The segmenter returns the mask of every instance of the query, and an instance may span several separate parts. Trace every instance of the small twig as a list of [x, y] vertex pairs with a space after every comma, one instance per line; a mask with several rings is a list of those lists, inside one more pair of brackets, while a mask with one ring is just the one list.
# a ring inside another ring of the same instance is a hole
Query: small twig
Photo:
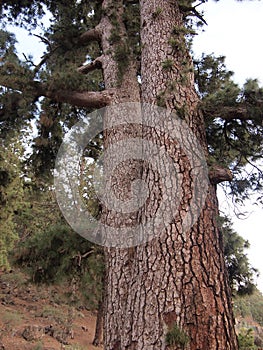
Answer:
[[36, 37], [39, 38], [42, 42], [50, 47], [51, 47], [51, 43], [46, 38], [41, 36], [37, 34], [32, 34]]
[[26, 62], [31, 63], [35, 68], [36, 66], [33, 61], [28, 58], [25, 54], [26, 53], [23, 53], [24, 59], [25, 57]]
[[80, 268], [81, 264], [82, 259], [83, 259], [95, 252], [94, 248], [93, 250], [92, 248], [91, 250], [87, 252], [82, 255], [81, 254], [79, 251], [78, 254], [74, 256], [73, 256], [72, 260], [73, 259], [77, 258], [78, 260], [78, 265]]
[[41, 57], [42, 59], [38, 65], [35, 65], [36, 68], [34, 70], [35, 75], [37, 72], [38, 74], [38, 72], [42, 66], [42, 65], [46, 63], [46, 62], [54, 53], [59, 47], [59, 45], [55, 46], [51, 51], [50, 49], [50, 52]]
[[80, 257], [85, 258], [95, 252], [95, 250], [94, 249], [90, 250], [89, 252], [87, 252]]
[[205, 0], [200, 0], [202, 1], [193, 7], [195, 8], [205, 3], [207, 1]]
[[245, 155], [244, 157], [248, 164], [249, 164], [259, 172], [259, 174], [263, 175], [263, 170], [262, 170], [250, 161], [248, 159]]

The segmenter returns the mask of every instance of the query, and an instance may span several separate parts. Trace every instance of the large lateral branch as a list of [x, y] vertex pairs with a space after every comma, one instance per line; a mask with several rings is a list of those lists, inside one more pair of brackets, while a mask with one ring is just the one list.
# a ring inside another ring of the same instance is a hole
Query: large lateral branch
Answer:
[[45, 91], [42, 95], [53, 99], [58, 102], [62, 102], [71, 104], [78, 107], [95, 108], [101, 108], [109, 105], [112, 99], [113, 92], [106, 91], [98, 92], [89, 91], [85, 92], [67, 91]]
[[115, 92], [114, 90], [96, 91], [86, 91], [82, 92], [66, 90], [49, 90], [47, 86], [37, 81], [32, 81], [28, 82], [26, 86], [22, 82], [10, 79], [4, 79], [3, 83], [0, 80], [0, 85], [4, 86], [13, 90], [19, 91], [23, 93], [27, 91], [32, 90], [32, 94], [34, 97], [34, 99], [43, 96], [50, 98], [58, 102], [68, 103], [75, 106], [79, 107], [94, 108], [101, 108], [109, 105]]
[[[226, 107], [222, 106], [221, 109], [219, 106], [217, 109], [211, 108], [204, 108], [203, 110], [205, 118], [206, 117], [220, 118], [227, 121], [236, 120], [244, 120], [242, 121], [248, 120], [252, 120], [253, 118], [249, 110], [247, 105], [244, 104], [239, 106], [234, 107], [230, 107], [226, 106]], [[262, 105], [256, 107], [260, 107], [263, 108], [263, 102]]]
[[222, 182], [228, 181], [232, 181], [233, 179], [233, 175], [230, 170], [226, 168], [219, 165], [214, 165], [210, 168], [209, 173], [209, 178], [212, 184], [216, 185]]

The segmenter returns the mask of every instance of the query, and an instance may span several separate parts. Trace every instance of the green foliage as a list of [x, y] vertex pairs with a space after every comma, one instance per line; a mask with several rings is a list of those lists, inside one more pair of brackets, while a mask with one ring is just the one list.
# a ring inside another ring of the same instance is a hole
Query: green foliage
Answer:
[[33, 350], [43, 350], [44, 348], [44, 346], [42, 342], [41, 341], [37, 342], [38, 343], [34, 346]]
[[49, 320], [50, 323], [55, 322], [60, 325], [64, 325], [67, 321], [67, 314], [65, 314], [65, 312], [59, 308], [48, 305], [44, 307], [42, 307], [44, 308], [35, 315], [38, 317], [40, 317], [45, 318]]
[[140, 56], [140, 23], [139, 4], [127, 2], [123, 8], [122, 18], [126, 31], [126, 36], [121, 38], [120, 31], [120, 18], [119, 18], [115, 8], [110, 5], [107, 10], [107, 14], [110, 18], [112, 26], [111, 33], [109, 41], [113, 46], [113, 54], [114, 58], [117, 63], [118, 67], [118, 84], [120, 85], [124, 74], [129, 64], [131, 56], [135, 56], [138, 60]]
[[22, 318], [21, 314], [16, 311], [13, 311], [9, 310], [11, 311], [6, 311], [1, 317], [2, 320], [6, 329], [6, 330], [10, 331], [21, 324], [22, 320]]
[[183, 349], [188, 344], [190, 340], [188, 336], [178, 325], [174, 324], [173, 326], [169, 328], [166, 334], [166, 344], [169, 346], [175, 346], [175, 345], [179, 346]]
[[172, 70], [172, 69], [174, 65], [174, 61], [172, 59], [168, 59], [162, 62], [162, 68], [165, 70]]
[[[19, 129], [23, 128], [23, 123], [39, 115], [39, 108], [52, 123], [48, 127], [42, 123], [43, 117], [38, 124], [39, 134], [34, 143], [34, 153], [32, 158], [39, 175], [49, 171], [52, 167], [57, 148], [63, 134], [62, 130], [64, 125], [81, 116], [82, 110], [55, 103], [45, 98], [39, 102], [34, 89], [33, 79], [44, 83], [48, 91], [59, 89], [86, 91], [97, 91], [104, 88], [103, 77], [100, 72], [94, 72], [85, 76], [76, 72], [76, 67], [101, 55], [101, 47], [97, 44], [80, 46], [79, 38], [82, 33], [98, 24], [102, 13], [101, 2], [84, 0], [71, 2], [50, 0], [36, 1], [23, 0], [16, 3], [10, 0], [4, 0], [1, 5], [3, 23], [11, 19], [25, 25], [30, 29], [34, 28], [37, 21], [49, 10], [52, 15], [48, 29], [43, 29], [42, 40], [47, 47], [41, 65], [36, 65], [28, 58], [25, 63], [18, 59], [15, 49], [15, 40], [12, 34], [0, 31], [0, 44], [1, 60], [0, 69], [2, 78], [16, 80], [18, 89], [0, 89], [0, 112], [1, 130], [11, 130], [14, 125]], [[232, 81], [232, 73], [226, 69], [223, 56], [217, 57], [209, 54], [196, 61], [196, 85], [202, 100], [202, 107], [206, 122], [210, 156], [210, 160], [230, 168], [236, 178], [229, 186], [231, 195], [241, 202], [248, 197], [252, 191], [263, 191], [263, 173], [254, 167], [247, 175], [243, 172], [245, 165], [258, 161], [262, 154], [262, 105], [263, 91], [255, 80], [249, 81], [241, 88]], [[113, 26], [110, 40], [112, 53], [118, 64], [118, 78], [120, 83], [131, 58], [135, 58], [139, 63], [141, 50], [140, 35], [140, 15], [138, 2], [125, 1], [121, 14], [128, 35], [120, 40], [118, 9], [111, 3], [107, 12]], [[172, 27], [169, 42], [172, 49], [181, 55], [181, 65], [189, 51], [187, 44], [194, 33], [195, 26], [202, 21], [202, 15], [197, 12], [199, 3], [189, 0], [180, 0], [178, 4], [186, 25]], [[186, 67], [180, 71], [182, 84], [188, 84], [191, 67]], [[165, 108], [165, 96], [158, 94], [157, 104]], [[241, 109], [246, 111], [248, 118], [232, 118], [235, 113], [238, 117]], [[171, 62], [163, 62], [164, 70], [172, 69]], [[158, 6], [153, 16], [158, 18], [162, 12]], [[23, 89], [23, 93], [17, 92]]]
[[245, 240], [233, 230], [231, 221], [225, 217], [220, 217], [221, 231], [223, 235], [224, 239], [224, 255], [229, 276], [231, 290], [234, 295], [238, 294], [239, 295], [252, 294], [255, 289], [254, 278], [258, 271], [250, 265], [247, 255], [245, 254], [245, 250], [249, 248], [249, 242]]
[[173, 37], [171, 37], [168, 41], [169, 45], [171, 46], [173, 50], [177, 50], [179, 47], [179, 43], [177, 39]]
[[[29, 240], [22, 241], [18, 248], [18, 260], [30, 268], [36, 279], [48, 281], [54, 281], [65, 275], [67, 270], [71, 275], [77, 268], [73, 257], [80, 253], [75, 245], [80, 243], [78, 238], [64, 227], [54, 227], [52, 223], [61, 221], [51, 193], [46, 192], [51, 170], [64, 133], [75, 123], [86, 115], [89, 110], [74, 107], [56, 102], [48, 98], [39, 100], [34, 82], [41, 82], [47, 90], [53, 92], [57, 90], [100, 91], [104, 89], [102, 72], [93, 72], [85, 76], [78, 73], [76, 67], [101, 55], [101, 48], [98, 44], [80, 45], [79, 38], [82, 33], [98, 24], [102, 13], [101, 2], [84, 0], [70, 2], [50, 0], [37, 1], [22, 0], [18, 2], [4, 0], [0, 9], [2, 23], [10, 22], [25, 26], [31, 31], [47, 10], [52, 14], [48, 29], [43, 29], [42, 40], [47, 47], [41, 64], [35, 65], [29, 57], [23, 61], [19, 58], [15, 49], [15, 36], [3, 30], [0, 31], [0, 71], [2, 79], [12, 83], [13, 89], [0, 87], [0, 116], [1, 136], [7, 137], [14, 130], [23, 132], [29, 121], [35, 119], [39, 133], [33, 143], [33, 153], [25, 166], [31, 170], [30, 181], [21, 185], [21, 179], [12, 164], [16, 164], [17, 169], [21, 166], [18, 161], [13, 159], [10, 151], [5, 148], [0, 163], [1, 170], [0, 175], [1, 180], [0, 197], [2, 203], [0, 220], [3, 228], [0, 257], [7, 259], [7, 252], [11, 249], [17, 236], [16, 231], [18, 227], [22, 239], [29, 236]], [[201, 105], [205, 118], [211, 163], [219, 163], [230, 168], [235, 176], [235, 180], [230, 185], [231, 194], [242, 200], [248, 197], [250, 191], [261, 191], [263, 175], [261, 171], [254, 167], [247, 176], [243, 171], [244, 167], [259, 160], [262, 156], [262, 110], [263, 90], [256, 80], [250, 80], [241, 88], [232, 79], [233, 73], [226, 69], [223, 56], [217, 57], [208, 55], [195, 62], [195, 81], [201, 100]], [[111, 51], [118, 65], [119, 83], [132, 57], [139, 62], [141, 50], [140, 35], [140, 11], [138, 2], [125, 1], [121, 14], [128, 35], [121, 42], [116, 5], [112, 1], [109, 17], [113, 27], [110, 38]], [[187, 84], [191, 68], [186, 63], [185, 57], [188, 53], [187, 41], [194, 33], [193, 29], [195, 25], [191, 18], [200, 23], [203, 19], [195, 10], [195, 2], [191, 0], [179, 0], [178, 5], [187, 25], [172, 27], [168, 45], [181, 55], [181, 81], [171, 82], [166, 91], [158, 92], [157, 105], [165, 107], [168, 93], [176, 88], [176, 84]], [[227, 262], [233, 289], [239, 293], [252, 287], [252, 271], [248, 264], [243, 251], [247, 243], [243, 241], [232, 232], [230, 226], [225, 226]], [[100, 208], [93, 192], [86, 204], [95, 216], [99, 215]], [[88, 151], [91, 157], [96, 157], [102, 144], [98, 143]], [[180, 118], [184, 118], [188, 112], [183, 104], [176, 109]], [[169, 71], [174, 63], [170, 58], [162, 63], [162, 69]], [[20, 205], [22, 192], [15, 192], [14, 188], [25, 191], [27, 198], [27, 204]], [[162, 13], [161, 8], [157, 8], [153, 14], [153, 19], [158, 19]], [[85, 277], [87, 281], [96, 280], [93, 273]], [[89, 182], [87, 188], [82, 194], [91, 193], [92, 189]], [[64, 258], [58, 245], [59, 243], [67, 253]], [[245, 118], [240, 118], [240, 113], [245, 110]], [[45, 262], [45, 250], [50, 252]], [[67, 240], [62, 239], [64, 231]], [[59, 265], [56, 272], [54, 264]], [[32, 260], [27, 256], [32, 253]], [[91, 165], [87, 172], [93, 170]], [[89, 263], [94, 264], [90, 257]]]
[[260, 291], [256, 289], [252, 295], [235, 296], [234, 301], [234, 308], [236, 317], [241, 316], [239, 317], [246, 318], [251, 318], [263, 327], [263, 297]]
[[253, 329], [248, 329], [242, 328], [244, 329], [241, 329], [238, 335], [238, 338], [239, 350], [257, 350], [257, 348], [254, 344], [254, 340]]
[[62, 223], [60, 224], [51, 226], [45, 230], [41, 231], [24, 241], [19, 243], [16, 249], [15, 258], [20, 265], [28, 267], [33, 277], [36, 282], [51, 282], [58, 281], [66, 277], [75, 273], [78, 269], [77, 263], [79, 254], [83, 254], [90, 250], [91, 250], [91, 244], [75, 233], [67, 226]]
[[123, 18], [123, 22], [125, 26], [127, 33], [128, 38], [127, 39], [130, 52], [133, 54], [134, 58], [138, 61], [140, 60], [141, 52], [140, 31], [140, 9], [139, 2], [134, 2], [130, 1], [132, 2], [125, 2], [124, 9]]
[[203, 16], [203, 12], [198, 12], [198, 6], [208, 1], [209, 0], [200, 0], [196, 5], [196, 2], [192, 0], [180, 0], [179, 2], [178, 0], [178, 5], [181, 12], [182, 13], [185, 24], [189, 27], [197, 27], [197, 28], [201, 27], [205, 24], [207, 24]]
[[15, 25], [35, 27], [37, 26], [37, 19], [42, 17], [45, 13], [44, 9], [43, 2], [34, 1], [26, 0], [22, 0], [18, 2], [15, 2], [11, 0], [7, 0], [2, 2], [0, 9], [0, 17], [2, 21], [13, 24], [15, 20]]
[[183, 26], [177, 26], [177, 25], [173, 27], [172, 32], [173, 35], [187, 35], [191, 34], [192, 35], [196, 34], [195, 31], [187, 27]]
[[[10, 130], [14, 134], [27, 124], [28, 120], [32, 119], [32, 109], [30, 105], [32, 98], [29, 94], [32, 94], [32, 90], [28, 84], [28, 82], [32, 77], [29, 67], [24, 63], [19, 60], [15, 47], [16, 41], [14, 35], [6, 31], [0, 29], [0, 70], [1, 78], [9, 84], [6, 85], [15, 85], [17, 88], [13, 90], [8, 88], [4, 88], [0, 83], [0, 137], [6, 137], [8, 133], [10, 138]], [[22, 87], [26, 88], [24, 96], [18, 91]]]
[[36, 124], [39, 131], [38, 135], [34, 138], [32, 146], [33, 151], [29, 159], [29, 163], [36, 176], [43, 179], [47, 180], [50, 176], [50, 169], [54, 168], [55, 165], [54, 162], [63, 137], [63, 129], [60, 122], [64, 112], [63, 107], [59, 104], [46, 99], [42, 103], [42, 111], [38, 120]]
[[195, 60], [195, 78], [198, 90], [201, 96], [204, 97], [215, 93], [229, 83], [230, 80], [234, 73], [226, 69], [225, 62], [225, 57], [223, 56], [216, 57], [212, 55], [203, 55], [200, 60]]
[[[90, 162], [88, 163], [86, 158], [83, 157], [82, 164], [83, 170], [81, 174], [80, 175], [80, 184], [79, 188], [80, 194], [84, 201], [87, 209], [92, 216], [97, 219], [100, 217], [101, 213], [101, 207], [95, 188], [94, 189], [93, 176], [95, 168], [95, 162]], [[93, 150], [89, 150], [89, 155], [92, 151], [94, 157], [96, 157], [94, 149]], [[90, 157], [89, 160], [90, 161]]]
[[88, 267], [81, 277], [80, 281], [80, 285], [79, 287], [81, 294], [84, 298], [84, 299], [91, 309], [95, 309], [98, 307], [98, 303], [101, 297], [102, 293], [102, 280], [104, 273], [104, 263], [103, 259], [102, 252], [98, 250], [91, 255], [88, 260]]
[[51, 283], [66, 282], [70, 283], [74, 279], [85, 301], [91, 308], [96, 307], [101, 294], [101, 286], [104, 267], [103, 256], [100, 248], [93, 245], [89, 242], [73, 231], [61, 221], [61, 223], [56, 225], [51, 226], [37, 233], [26, 240], [19, 242], [14, 253], [14, 262], [20, 266], [25, 267], [32, 277], [32, 280], [37, 283]]
[[159, 92], [156, 98], [157, 101], [157, 105], [160, 107], [165, 107], [166, 105], [165, 93], [166, 92], [163, 91]]
[[22, 174], [20, 160], [23, 154], [23, 150], [19, 141], [10, 139], [6, 141], [6, 145], [2, 140], [0, 151], [0, 209], [1, 207], [0, 216], [0, 225], [1, 229], [0, 236], [0, 268], [8, 269], [9, 267], [8, 255], [11, 252], [18, 237], [17, 227], [15, 219], [16, 216], [22, 208], [24, 203], [24, 195]]
[[24, 274], [20, 271], [15, 271], [17, 272], [12, 271], [12, 273], [6, 273], [1, 275], [1, 281], [7, 284], [11, 284], [15, 288], [20, 288], [26, 284], [26, 279], [25, 274]]
[[162, 8], [158, 7], [152, 14], [153, 19], [154, 19], [158, 18], [161, 14], [162, 12]]
[[127, 67], [128, 67], [130, 58], [130, 51], [129, 47], [126, 42], [122, 42], [124, 43], [119, 43], [115, 48], [114, 55], [114, 59], [116, 60], [118, 67], [118, 83], [121, 84], [122, 79]]
[[[98, 1], [89, 0], [75, 1], [69, 2], [65, 0], [44, 0], [40, 1], [36, 0], [22, 0], [18, 2], [14, 2], [13, 0], [4, 0], [0, 9], [0, 18], [4, 24], [9, 23], [21, 26], [29, 29], [33, 29], [38, 26], [42, 17], [49, 12], [53, 14], [55, 20], [57, 21], [61, 20], [62, 24], [70, 26], [68, 31], [72, 30], [73, 25], [77, 28], [84, 28], [90, 24], [90, 17], [92, 17], [96, 22], [98, 14], [101, 12]], [[97, 10], [94, 16], [87, 16], [87, 14], [92, 13], [95, 9]], [[64, 12], [65, 16], [62, 16]], [[65, 18], [68, 18], [67, 22]]]
[[0, 30], [0, 50], [1, 62], [2, 62], [8, 58], [11, 62], [16, 61], [17, 59], [15, 46], [16, 42], [15, 35], [9, 32], [2, 30]]
[[[233, 72], [227, 70], [224, 62], [225, 58], [222, 56], [218, 57], [210, 56], [203, 56], [200, 60], [195, 62], [195, 79], [202, 102], [201, 102], [203, 113], [205, 118], [207, 139], [209, 145], [210, 161], [221, 164], [231, 169], [235, 179], [229, 184], [230, 193], [236, 201], [243, 202], [254, 190], [262, 196], [263, 184], [263, 173], [255, 163], [262, 157], [263, 149], [262, 139], [263, 139], [262, 113], [263, 90], [259, 85], [257, 80], [248, 80], [241, 89], [232, 79]], [[245, 166], [249, 166], [248, 171], [244, 171]]]
[[186, 44], [185, 36], [187, 35], [186, 32], [183, 31], [178, 28], [180, 27], [174, 27], [172, 31], [171, 36], [168, 41], [169, 45], [172, 47], [173, 51], [179, 51], [183, 57], [186, 52], [187, 47]]
[[45, 230], [51, 225], [55, 222], [60, 222], [61, 218], [61, 214], [58, 206], [55, 199], [55, 195], [52, 190], [47, 189], [49, 183], [44, 184], [36, 179], [34, 176], [30, 176], [24, 185], [24, 189], [25, 199], [26, 205], [21, 209], [16, 217], [16, 221], [19, 233], [20, 240], [24, 241], [24, 240]]

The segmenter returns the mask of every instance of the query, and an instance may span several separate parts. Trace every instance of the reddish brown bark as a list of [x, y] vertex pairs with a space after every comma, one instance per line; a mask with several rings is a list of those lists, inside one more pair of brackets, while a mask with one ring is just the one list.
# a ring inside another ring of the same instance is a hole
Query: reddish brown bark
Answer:
[[[105, 248], [106, 257], [104, 337], [104, 349], [109, 350], [164, 350], [168, 349], [211, 350], [237, 350], [237, 345], [230, 296], [223, 254], [222, 241], [217, 225], [218, 209], [215, 185], [210, 182], [205, 203], [195, 224], [188, 230], [184, 230], [183, 222], [188, 210], [193, 193], [191, 169], [182, 149], [176, 147], [169, 137], [157, 131], [138, 127], [114, 129], [110, 126], [123, 122], [125, 110], [112, 109], [105, 114], [105, 149], [124, 137], [141, 137], [152, 139], [160, 146], [164, 146], [168, 153], [173, 154], [173, 158], [183, 182], [182, 197], [178, 206], [178, 212], [169, 226], [159, 232], [150, 232], [145, 234], [154, 234], [155, 238], [144, 244], [127, 249], [119, 248]], [[184, 119], [202, 146], [206, 155], [207, 149], [203, 117], [199, 109], [199, 100], [194, 89], [193, 68], [191, 58], [185, 43], [182, 16], [177, 1], [159, 0], [140, 0], [141, 20], [141, 89], [138, 84], [137, 73], [138, 65], [130, 49], [125, 51], [125, 57], [120, 60], [116, 54], [120, 47], [125, 50], [129, 44], [127, 31], [123, 20], [124, 0], [103, 0], [103, 13], [101, 21], [95, 29], [83, 34], [80, 40], [81, 46], [93, 40], [100, 41], [103, 57], [98, 67], [95, 62], [86, 69], [102, 68], [106, 90], [102, 92], [56, 91], [47, 91], [44, 86], [33, 81], [32, 86], [39, 94], [61, 102], [66, 102], [82, 107], [90, 107], [115, 106], [123, 102], [140, 102], [160, 105]], [[154, 174], [154, 169], [139, 162], [130, 159], [117, 175], [114, 184], [119, 190], [119, 196], [125, 198], [130, 189], [126, 182], [139, 178], [144, 180], [148, 187], [150, 194], [146, 210], [129, 216], [115, 216], [104, 208], [102, 215], [103, 222], [124, 224], [144, 221], [160, 202], [162, 190], [160, 176]], [[21, 82], [7, 79], [4, 85], [22, 91], [24, 87]], [[180, 340], [168, 341], [172, 331], [177, 332], [185, 341]], [[117, 20], [119, 41], [112, 41], [112, 33]], [[166, 167], [166, 177], [175, 175]], [[146, 125], [148, 121], [145, 115], [143, 121]], [[168, 203], [174, 199], [168, 198]]]
[[[223, 254], [222, 239], [217, 228], [218, 205], [214, 185], [210, 184], [205, 204], [195, 225], [188, 231], [183, 230], [182, 225], [191, 196], [191, 176], [189, 167], [182, 158], [183, 154], [179, 152], [175, 156], [175, 161], [180, 165], [184, 182], [184, 195], [181, 201], [176, 219], [154, 239], [142, 245], [127, 249], [107, 249], [106, 254], [107, 263], [105, 317], [104, 325], [105, 333], [105, 350], [144, 350], [167, 349], [216, 350], [237, 349], [237, 342], [235, 333], [230, 294]], [[180, 32], [182, 25], [182, 17], [176, 2], [160, 0], [141, 0], [142, 78], [142, 90], [141, 101], [156, 104], [162, 102], [168, 110], [173, 111], [183, 117], [207, 153], [204, 124], [202, 115], [198, 109], [198, 98], [194, 90], [194, 85], [191, 59], [185, 45], [184, 39]], [[185, 344], [177, 340], [169, 344], [167, 335], [171, 334], [172, 329], [180, 330], [186, 338]], [[172, 150], [174, 145], [168, 145], [163, 137], [157, 133], [154, 137], [156, 142]], [[151, 191], [150, 177], [152, 169], [147, 169], [143, 176]], [[170, 38], [178, 41], [178, 47], [172, 47]], [[116, 135], [111, 134], [112, 139], [106, 142], [113, 142]], [[153, 200], [148, 204], [153, 206], [157, 203]]]

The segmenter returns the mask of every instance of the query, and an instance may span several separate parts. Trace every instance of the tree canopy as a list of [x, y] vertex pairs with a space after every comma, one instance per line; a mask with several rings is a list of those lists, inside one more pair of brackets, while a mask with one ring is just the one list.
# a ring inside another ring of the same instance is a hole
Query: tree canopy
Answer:
[[[34, 153], [32, 157], [41, 174], [47, 168], [51, 168], [64, 132], [80, 119], [83, 113], [107, 104], [107, 95], [103, 95], [104, 87], [103, 76], [101, 72], [101, 49], [96, 42], [96, 34], [93, 29], [98, 23], [101, 16], [101, 1], [81, 1], [68, 3], [59, 1], [22, 1], [15, 3], [3, 0], [1, 9], [2, 29], [0, 34], [1, 46], [1, 106], [0, 117], [2, 134], [15, 127], [20, 130], [31, 120], [36, 120], [38, 127], [38, 135], [34, 141]], [[240, 88], [232, 79], [233, 73], [227, 70], [223, 56], [217, 57], [209, 55], [195, 61], [195, 79], [207, 127], [206, 131], [210, 154], [207, 162], [211, 167], [215, 164], [229, 169], [233, 176], [230, 186], [230, 192], [237, 200], [242, 201], [253, 191], [257, 191], [261, 199], [262, 183], [262, 170], [257, 166], [262, 154], [262, 112], [263, 90], [256, 80], [249, 80]], [[15, 36], [3, 29], [7, 23], [20, 26], [32, 33], [38, 28], [37, 35], [46, 47], [41, 62], [35, 62], [29, 57], [18, 57], [15, 47]], [[139, 4], [135, 1], [125, 1], [124, 10], [125, 22], [129, 36], [127, 44], [139, 63], [140, 57], [139, 16]], [[203, 24], [198, 15], [198, 3], [195, 7], [192, 1], [180, 1], [180, 5], [185, 14], [186, 29], [180, 32], [180, 28], [173, 29], [190, 40], [197, 26]], [[120, 73], [126, 60], [125, 48], [118, 45], [117, 59]], [[113, 46], [120, 41], [118, 30], [111, 32], [110, 42]], [[45, 28], [40, 22], [47, 14], [50, 19], [49, 27]], [[176, 40], [170, 46], [178, 47]], [[138, 76], [140, 76], [140, 67], [138, 63]], [[169, 70], [169, 62], [164, 62], [167, 66]]]
[[[223, 57], [207, 56], [192, 60], [190, 53], [192, 37], [206, 21], [198, 6], [206, 1], [181, 0], [172, 2], [146, 0], [122, 0], [34, 1], [22, 0], [18, 2], [2, 0], [0, 7], [1, 29], [0, 36], [0, 133], [6, 148], [9, 139], [19, 134], [18, 139], [33, 126], [37, 128], [37, 136], [22, 139], [22, 144], [30, 146], [29, 155], [23, 157], [22, 177], [28, 176], [30, 185], [22, 183], [21, 191], [29, 188], [44, 197], [51, 190], [54, 162], [63, 136], [77, 122], [85, 118], [93, 110], [121, 102], [148, 102], [175, 112], [178, 118], [185, 121], [202, 145], [209, 170], [209, 182], [205, 203], [197, 220], [188, 231], [184, 233], [182, 221], [195, 194], [193, 188], [193, 175], [182, 149], [175, 150], [175, 141], [157, 134], [158, 142], [172, 154], [184, 181], [183, 193], [177, 216], [153, 242], [127, 250], [107, 249], [105, 255], [107, 280], [105, 296], [105, 343], [109, 349], [134, 348], [134, 342], [152, 349], [165, 341], [167, 346], [184, 346], [191, 341], [191, 349], [220, 346], [233, 349], [237, 348], [229, 290], [226, 279], [221, 235], [218, 229], [218, 208], [216, 198], [216, 186], [225, 181], [229, 182], [228, 191], [235, 201], [242, 201], [255, 191], [262, 201], [263, 174], [258, 164], [262, 155], [262, 134], [263, 89], [256, 80], [249, 80], [241, 87], [233, 82], [233, 73], [227, 70]], [[70, 260], [74, 259], [76, 239], [71, 235], [63, 248], [72, 256], [67, 259], [51, 253], [61, 244], [61, 235], [68, 230], [52, 228], [36, 234], [23, 249], [41, 257], [45, 276], [56, 276], [50, 265], [61, 264], [61, 271], [70, 270]], [[225, 253], [232, 289], [239, 293], [252, 290], [252, 271], [243, 252], [247, 244], [232, 231], [227, 222], [222, 230], [226, 237]], [[153, 169], [132, 160], [125, 174], [116, 178], [116, 185], [124, 195], [126, 182], [141, 175], [152, 191], [148, 203], [152, 213], [162, 194], [160, 176], [155, 177]], [[16, 41], [7, 24], [22, 27], [30, 33], [37, 36], [46, 47], [40, 62], [34, 62], [33, 57], [19, 56], [15, 48]], [[22, 180], [12, 168], [0, 160], [0, 173], [5, 180], [3, 193], [12, 193], [14, 182]], [[85, 155], [95, 162], [103, 146], [101, 134], [87, 146]], [[93, 208], [95, 216], [101, 214], [104, 220], [116, 219], [92, 197], [87, 204]], [[108, 131], [103, 134], [104, 147], [122, 137], [121, 130], [115, 132]], [[147, 220], [147, 210], [136, 216], [120, 217], [121, 224]], [[38, 244], [44, 232], [48, 232], [50, 238], [46, 245]], [[116, 120], [116, 113], [106, 114], [105, 123]], [[123, 323], [132, 323], [131, 314], [136, 315], [138, 321], [123, 329]], [[148, 308], [151, 321], [146, 323], [144, 311]], [[89, 182], [84, 191], [94, 194]], [[5, 250], [11, 248], [7, 238], [3, 244]], [[26, 254], [19, 256], [26, 265], [32, 263], [24, 260]], [[52, 251], [46, 262], [46, 248]], [[137, 131], [125, 130], [127, 134], [134, 135]], [[147, 292], [147, 298], [143, 299], [143, 287]], [[44, 25], [45, 15], [49, 17], [48, 24]], [[85, 250], [79, 250], [80, 256], [86, 255]], [[84, 249], [92, 249], [81, 241]], [[142, 293], [139, 297], [136, 292], [140, 289]], [[11, 206], [12, 213], [18, 209]], [[6, 151], [12, 163], [11, 154]], [[209, 312], [206, 303], [212, 307]], [[83, 174], [88, 175], [89, 167]], [[175, 176], [168, 172], [167, 176]]]

